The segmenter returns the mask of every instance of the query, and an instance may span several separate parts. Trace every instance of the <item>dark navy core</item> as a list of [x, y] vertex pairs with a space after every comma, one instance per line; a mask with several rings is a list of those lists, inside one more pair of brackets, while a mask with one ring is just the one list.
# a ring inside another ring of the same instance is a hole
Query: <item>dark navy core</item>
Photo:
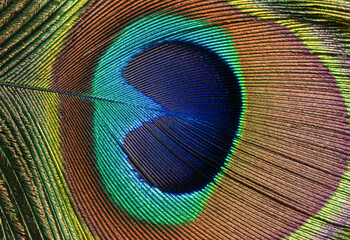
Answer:
[[229, 152], [236, 134], [242, 109], [242, 97], [238, 81], [233, 72], [227, 64], [215, 54], [206, 49], [190, 43], [177, 41], [160, 43], [143, 51], [132, 59], [124, 70], [124, 75], [127, 82], [162, 106], [165, 111], [164, 116], [145, 123], [139, 128], [128, 133], [124, 140], [123, 148], [128, 156], [128, 160], [140, 177], [149, 184], [165, 192], [178, 194], [196, 191], [207, 185], [220, 170]]

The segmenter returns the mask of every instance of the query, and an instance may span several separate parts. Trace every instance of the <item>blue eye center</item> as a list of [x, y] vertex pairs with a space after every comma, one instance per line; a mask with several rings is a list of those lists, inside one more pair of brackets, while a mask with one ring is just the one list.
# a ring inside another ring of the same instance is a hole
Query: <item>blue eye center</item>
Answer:
[[196, 191], [201, 189], [209, 183], [218, 172], [225, 161], [226, 157], [229, 152], [236, 134], [242, 107], [240, 88], [237, 79], [229, 66], [219, 56], [207, 49], [188, 42], [174, 41], [160, 43], [144, 50], [133, 58], [128, 64], [123, 71], [126, 82], [161, 106], [165, 112], [145, 122], [139, 127], [127, 133], [123, 142], [123, 147], [128, 160], [140, 177], [150, 185], [156, 187], [164, 192], [177, 194]]

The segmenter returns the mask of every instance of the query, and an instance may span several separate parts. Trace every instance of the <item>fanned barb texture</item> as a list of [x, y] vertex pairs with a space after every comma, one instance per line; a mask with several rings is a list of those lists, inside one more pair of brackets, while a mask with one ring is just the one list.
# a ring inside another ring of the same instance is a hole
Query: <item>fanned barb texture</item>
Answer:
[[284, 239], [307, 240], [350, 239], [350, 2], [345, 0], [81, 0], [9, 0], [0, 2], [0, 239], [68, 239], [165, 240], [172, 239], [227, 240]]

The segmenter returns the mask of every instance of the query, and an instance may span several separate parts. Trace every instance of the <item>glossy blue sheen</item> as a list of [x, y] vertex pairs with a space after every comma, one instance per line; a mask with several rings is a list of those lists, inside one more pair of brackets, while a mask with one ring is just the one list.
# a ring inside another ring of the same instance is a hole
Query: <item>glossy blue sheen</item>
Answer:
[[238, 81], [229, 66], [213, 52], [200, 46], [187, 42], [174, 41], [160, 43], [138, 54], [125, 68], [124, 73], [127, 82], [141, 92], [152, 99], [164, 109], [165, 116], [155, 118], [135, 130], [129, 132], [125, 138], [124, 148], [130, 162], [142, 179], [165, 192], [172, 193], [181, 193], [197, 191], [211, 182], [223, 164], [230, 149], [238, 126], [242, 102]]

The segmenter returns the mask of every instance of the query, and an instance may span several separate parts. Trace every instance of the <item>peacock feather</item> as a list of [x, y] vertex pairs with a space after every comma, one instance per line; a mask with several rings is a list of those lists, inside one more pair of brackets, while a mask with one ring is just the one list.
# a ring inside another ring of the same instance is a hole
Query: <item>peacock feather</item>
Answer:
[[231, 0], [104, 0], [8, 0], [0, 2], [0, 239], [199, 239], [203, 240], [236, 239], [350, 239], [350, 46], [350, 2], [346, 0]]

